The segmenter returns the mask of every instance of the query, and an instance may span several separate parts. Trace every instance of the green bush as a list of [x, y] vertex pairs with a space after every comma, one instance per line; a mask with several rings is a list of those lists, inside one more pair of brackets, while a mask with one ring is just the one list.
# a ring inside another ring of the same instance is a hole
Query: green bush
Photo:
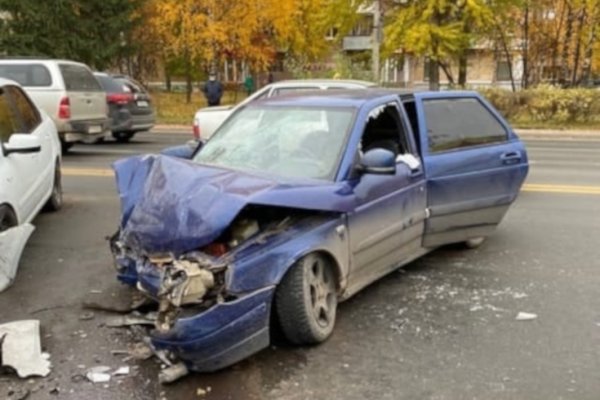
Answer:
[[600, 122], [600, 90], [581, 88], [564, 89], [552, 86], [544, 85], [514, 93], [510, 91], [496, 88], [482, 89], [481, 93], [508, 119], [514, 124], [528, 127], [575, 126], [598, 126]]

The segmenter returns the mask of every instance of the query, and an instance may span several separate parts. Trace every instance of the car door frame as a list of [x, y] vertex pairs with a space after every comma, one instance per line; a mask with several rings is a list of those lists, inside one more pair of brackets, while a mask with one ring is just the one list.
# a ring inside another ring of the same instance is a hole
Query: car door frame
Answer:
[[[455, 91], [457, 92], [428, 92], [416, 93], [412, 96], [416, 104], [417, 119], [420, 131], [419, 136], [422, 157], [426, 174], [428, 198], [427, 203], [429, 217], [426, 224], [423, 241], [424, 247], [435, 247], [446, 244], [462, 242], [469, 239], [488, 236], [494, 231], [516, 198], [528, 172], [528, 161], [525, 147], [509, 124], [502, 117], [479, 93]], [[506, 131], [506, 141], [480, 144], [432, 153], [429, 147], [429, 139], [424, 106], [426, 100], [460, 99], [476, 99], [495, 119]], [[489, 185], [481, 184], [487, 180]]]
[[[346, 180], [352, 187], [359, 203], [361, 194], [398, 178], [398, 174], [406, 173], [406, 184], [393, 191], [385, 193], [362, 204], [357, 204], [355, 211], [346, 215], [346, 222], [348, 231], [349, 261], [348, 285], [344, 296], [347, 297], [395, 269], [415, 259], [424, 253], [421, 242], [426, 216], [426, 185], [424, 172], [422, 165], [412, 172], [401, 160], [397, 162], [396, 176], [367, 174], [357, 177], [352, 176], [357, 159], [356, 155], [359, 148], [369, 113], [377, 107], [390, 104], [394, 104], [398, 113], [399, 121], [406, 136], [406, 143], [409, 152], [419, 158], [411, 128], [404, 109], [398, 97], [392, 95], [370, 101], [364, 105], [358, 113], [352, 134], [348, 142], [346, 153], [342, 161], [338, 179]], [[358, 258], [366, 252], [374, 250], [370, 247], [386, 240], [391, 240], [385, 247], [384, 251], [390, 251], [377, 259], [371, 259], [377, 254], [366, 254], [366, 259], [361, 262]], [[357, 235], [356, 231], [365, 228], [358, 225], [373, 221], [375, 217], [382, 230], [372, 226], [370, 232], [361, 232]], [[402, 216], [394, 221], [395, 212], [400, 210], [408, 211], [398, 213]], [[361, 184], [372, 186], [368, 188], [360, 188]], [[395, 207], [387, 210], [381, 207], [386, 206]], [[399, 140], [401, 132], [398, 133]]]

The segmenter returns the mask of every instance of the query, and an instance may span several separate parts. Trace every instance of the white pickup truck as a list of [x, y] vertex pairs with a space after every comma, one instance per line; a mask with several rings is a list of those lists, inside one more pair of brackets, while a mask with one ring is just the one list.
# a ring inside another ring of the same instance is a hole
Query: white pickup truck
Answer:
[[257, 99], [272, 97], [294, 92], [309, 90], [361, 89], [376, 86], [371, 82], [355, 80], [292, 80], [282, 81], [270, 84], [259, 90], [243, 101], [236, 105], [219, 106], [202, 108], [197, 111], [194, 117], [193, 124], [193, 133], [196, 140], [207, 140], [225, 120], [237, 109]]

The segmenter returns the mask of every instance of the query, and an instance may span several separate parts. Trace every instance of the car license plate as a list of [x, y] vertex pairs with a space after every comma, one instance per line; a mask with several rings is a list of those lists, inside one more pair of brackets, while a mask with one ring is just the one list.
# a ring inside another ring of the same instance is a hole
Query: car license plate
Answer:
[[91, 126], [88, 128], [88, 132], [91, 134], [100, 133], [102, 132], [102, 128], [101, 126], [93, 125], [95, 126]]
[[137, 106], [140, 107], [148, 107], [149, 105], [150, 104], [146, 101], [137, 101]]

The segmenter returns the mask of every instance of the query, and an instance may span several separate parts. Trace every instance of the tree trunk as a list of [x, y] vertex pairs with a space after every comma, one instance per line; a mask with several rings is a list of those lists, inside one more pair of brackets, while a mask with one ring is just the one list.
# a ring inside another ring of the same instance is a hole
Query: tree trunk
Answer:
[[468, 57], [468, 53], [467, 55], [468, 50], [464, 50], [461, 54], [458, 61], [459, 61], [458, 80], [458, 85], [463, 88], [466, 86], [467, 82], [467, 75]]
[[523, 69], [522, 84], [522, 88], [526, 89], [529, 85], [528, 76], [529, 78], [529, 3], [527, 0], [525, 7], [524, 34], [524, 42], [522, 55], [523, 59]]
[[[560, 42], [560, 37], [565, 18], [566, 6], [563, 6], [562, 8], [558, 26], [556, 30], [552, 45], [552, 67], [551, 78], [552, 84], [556, 84], [559, 77], [557, 73], [558, 59], [559, 48]], [[566, 0], [565, 0], [562, 2], [566, 4]]]
[[593, 11], [590, 21], [591, 27], [587, 43], [585, 48], [582, 74], [581, 81], [584, 85], [589, 87], [592, 86], [591, 75], [591, 71], [593, 56], [594, 45], [597, 39], [598, 26], [600, 23], [600, 21], [598, 21], [600, 12], [600, 2]]
[[579, 12], [577, 38], [575, 45], [576, 46], [575, 51], [574, 61], [571, 82], [571, 86], [575, 86], [578, 82], [579, 63], [580, 63], [582, 39], [584, 26], [586, 20], [587, 14], [584, 6]]
[[185, 67], [186, 89], [186, 101], [188, 104], [191, 103], [192, 89], [193, 91], [192, 80], [192, 70], [191, 61], [188, 53], [185, 56]]
[[431, 59], [430, 61], [429, 76], [429, 90], [434, 91], [439, 91], [440, 89], [440, 76], [439, 72], [440, 66], [439, 62], [436, 60]]
[[511, 87], [513, 92], [516, 92], [516, 84], [514, 76], [513, 67], [513, 57], [509, 48], [508, 42], [505, 33], [504, 29], [497, 24], [496, 23], [496, 28], [499, 34], [501, 47], [502, 47], [502, 51], [506, 60], [508, 64], [510, 81], [511, 81]]
[[566, 4], [567, 10], [566, 31], [565, 29], [564, 44], [562, 53], [561, 62], [562, 69], [561, 80], [564, 87], [568, 86], [569, 76], [569, 67], [570, 45], [572, 40], [573, 30], [573, 24], [575, 16], [572, 9], [571, 5], [568, 1]]
[[445, 63], [440, 61], [439, 64], [439, 65], [444, 73], [448, 81], [450, 86], [454, 86], [455, 84], [455, 80], [451, 71], [450, 66]]

